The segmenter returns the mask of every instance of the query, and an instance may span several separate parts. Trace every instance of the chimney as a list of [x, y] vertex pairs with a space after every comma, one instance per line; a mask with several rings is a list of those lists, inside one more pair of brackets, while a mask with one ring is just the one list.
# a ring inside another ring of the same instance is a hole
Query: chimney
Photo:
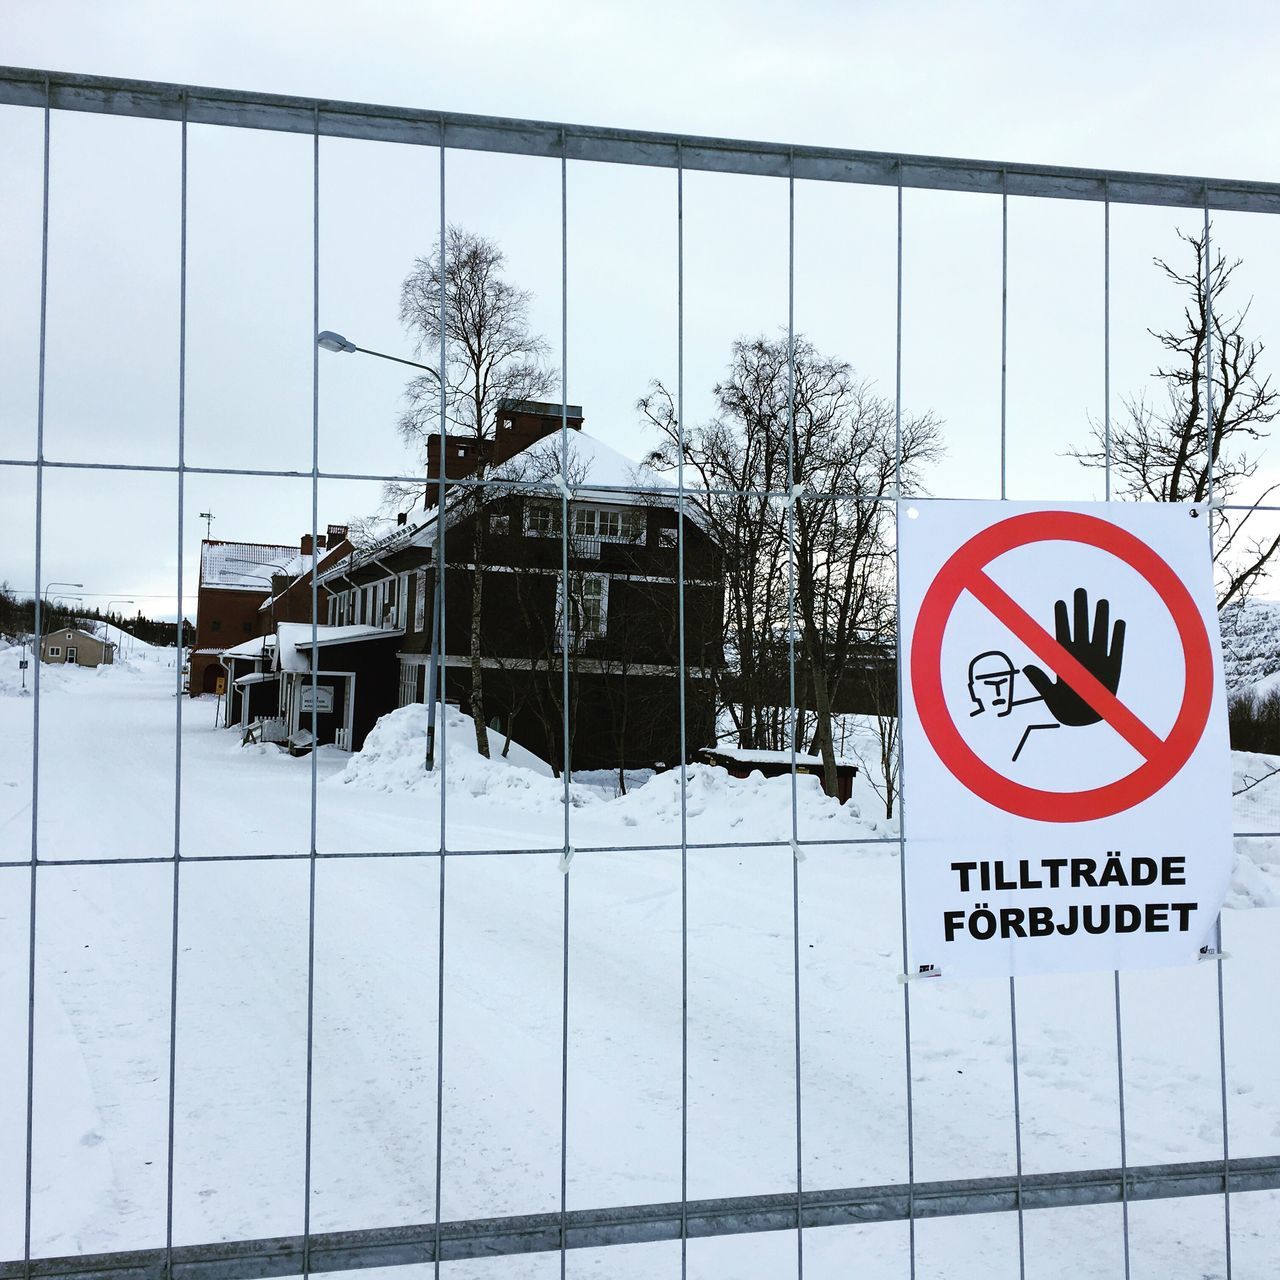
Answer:
[[[503, 399], [497, 408], [494, 439], [479, 442], [472, 436], [445, 436], [445, 459], [443, 471], [446, 481], [465, 478], [475, 472], [479, 447], [483, 449], [488, 466], [500, 465], [540, 440], [560, 431], [562, 420], [561, 403]], [[436, 506], [441, 468], [440, 458], [441, 442], [438, 434], [428, 438], [426, 507]], [[567, 424], [570, 430], [580, 430], [584, 420], [581, 405], [565, 405]]]
[[311, 555], [313, 550], [312, 534], [303, 534], [300, 540], [300, 554], [304, 556]]

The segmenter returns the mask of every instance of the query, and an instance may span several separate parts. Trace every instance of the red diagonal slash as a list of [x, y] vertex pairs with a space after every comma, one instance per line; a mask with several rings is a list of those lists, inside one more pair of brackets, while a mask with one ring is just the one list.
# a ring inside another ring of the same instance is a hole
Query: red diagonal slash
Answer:
[[982, 570], [978, 570], [965, 580], [965, 587], [983, 606], [1078, 694], [1137, 751], [1148, 761], [1154, 760], [1165, 747], [1164, 741], [1110, 691], [992, 579]]

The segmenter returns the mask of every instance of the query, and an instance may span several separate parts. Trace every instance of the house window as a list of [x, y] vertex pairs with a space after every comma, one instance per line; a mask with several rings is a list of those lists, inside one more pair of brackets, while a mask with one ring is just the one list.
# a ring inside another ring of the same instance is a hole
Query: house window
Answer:
[[[607, 628], [608, 596], [608, 577], [596, 574], [575, 574], [570, 576], [570, 605], [568, 613], [568, 625], [571, 648], [581, 649], [589, 640], [605, 636]], [[563, 642], [564, 598], [563, 581], [557, 584], [557, 648]]]
[[663, 528], [659, 530], [659, 547], [664, 548], [673, 549], [677, 547], [678, 539], [678, 532], [676, 528]]
[[561, 527], [561, 511], [559, 506], [544, 502], [530, 503], [526, 508], [526, 529], [528, 533], [539, 536], [559, 536]]
[[611, 509], [588, 507], [577, 507], [573, 514], [573, 530], [576, 537], [598, 538], [611, 541], [642, 542], [644, 537], [644, 522], [642, 514], [630, 509]]
[[587, 635], [603, 635], [605, 628], [605, 579], [597, 576], [583, 578], [579, 608], [579, 623], [581, 631]]
[[500, 514], [493, 514], [490, 518], [490, 531], [495, 534], [506, 534], [509, 530], [509, 516], [504, 513]]
[[416, 574], [415, 589], [414, 628], [415, 632], [421, 632], [425, 629], [426, 611], [426, 569], [419, 569]]
[[61, 646], [49, 646], [48, 651], [48, 656], [52, 658], [56, 658], [61, 656]]

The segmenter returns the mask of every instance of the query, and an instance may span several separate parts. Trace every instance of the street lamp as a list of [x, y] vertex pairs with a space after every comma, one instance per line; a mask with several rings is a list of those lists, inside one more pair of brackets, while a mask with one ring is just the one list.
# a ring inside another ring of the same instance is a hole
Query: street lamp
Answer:
[[[117, 603], [127, 603], [132, 604], [137, 603], [133, 600], [127, 599], [125, 600], [109, 600], [107, 608], [108, 620], [111, 610], [111, 606]], [[124, 635], [122, 628], [118, 628]], [[110, 625], [109, 621], [105, 624], [108, 626]]]
[[[428, 709], [428, 724], [425, 766], [428, 771], [433, 770], [435, 755], [435, 727], [437, 700], [437, 684], [444, 685], [439, 675], [442, 638], [440, 634], [442, 593], [443, 589], [441, 543], [443, 523], [443, 506], [437, 510], [435, 551], [433, 558], [434, 589], [433, 595], [432, 643], [426, 694]], [[341, 334], [328, 330], [317, 333], [317, 344], [324, 350], [342, 353], [359, 352], [419, 369], [429, 374], [440, 384], [440, 374], [431, 366], [358, 346]], [[446, 466], [442, 457], [439, 474], [443, 477]]]
[[[48, 594], [51, 588], [56, 586], [83, 589], [83, 583], [76, 582], [50, 581], [45, 585], [42, 597], [45, 607], [48, 608]], [[35, 637], [35, 649], [38, 660], [43, 661], [43, 649], [38, 626], [37, 625]]]
[[326, 330], [319, 333], [316, 340], [318, 345], [325, 350], [333, 352], [359, 352], [419, 369], [429, 373], [439, 383], [440, 379], [437, 370], [430, 366], [370, 349], [360, 347], [351, 342], [344, 336], [335, 332]]

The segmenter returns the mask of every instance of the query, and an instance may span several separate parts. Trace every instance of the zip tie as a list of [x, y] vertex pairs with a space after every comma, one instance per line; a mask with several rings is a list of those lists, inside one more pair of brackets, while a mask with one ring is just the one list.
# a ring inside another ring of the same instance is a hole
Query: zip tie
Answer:
[[561, 856], [558, 863], [559, 871], [563, 874], [568, 874], [573, 859], [576, 851], [573, 847], [566, 847]]
[[791, 840], [791, 849], [796, 862], [803, 862], [807, 859], [805, 852], [796, 840]]
[[786, 501], [787, 507], [792, 507], [807, 494], [808, 490], [806, 484], [794, 484]]
[[1197, 958], [1197, 963], [1202, 963], [1212, 961], [1222, 961], [1230, 958], [1230, 953], [1223, 950], [1216, 950], [1209, 946], [1200, 948]]
[[942, 971], [933, 964], [920, 965], [918, 971], [914, 973], [899, 973], [896, 980], [900, 984], [905, 984], [917, 980], [931, 978], [938, 978], [942, 977]]
[[559, 473], [555, 473], [554, 480], [557, 488], [563, 497], [569, 501], [575, 501], [575, 496], [573, 491], [567, 484], [564, 477]]

